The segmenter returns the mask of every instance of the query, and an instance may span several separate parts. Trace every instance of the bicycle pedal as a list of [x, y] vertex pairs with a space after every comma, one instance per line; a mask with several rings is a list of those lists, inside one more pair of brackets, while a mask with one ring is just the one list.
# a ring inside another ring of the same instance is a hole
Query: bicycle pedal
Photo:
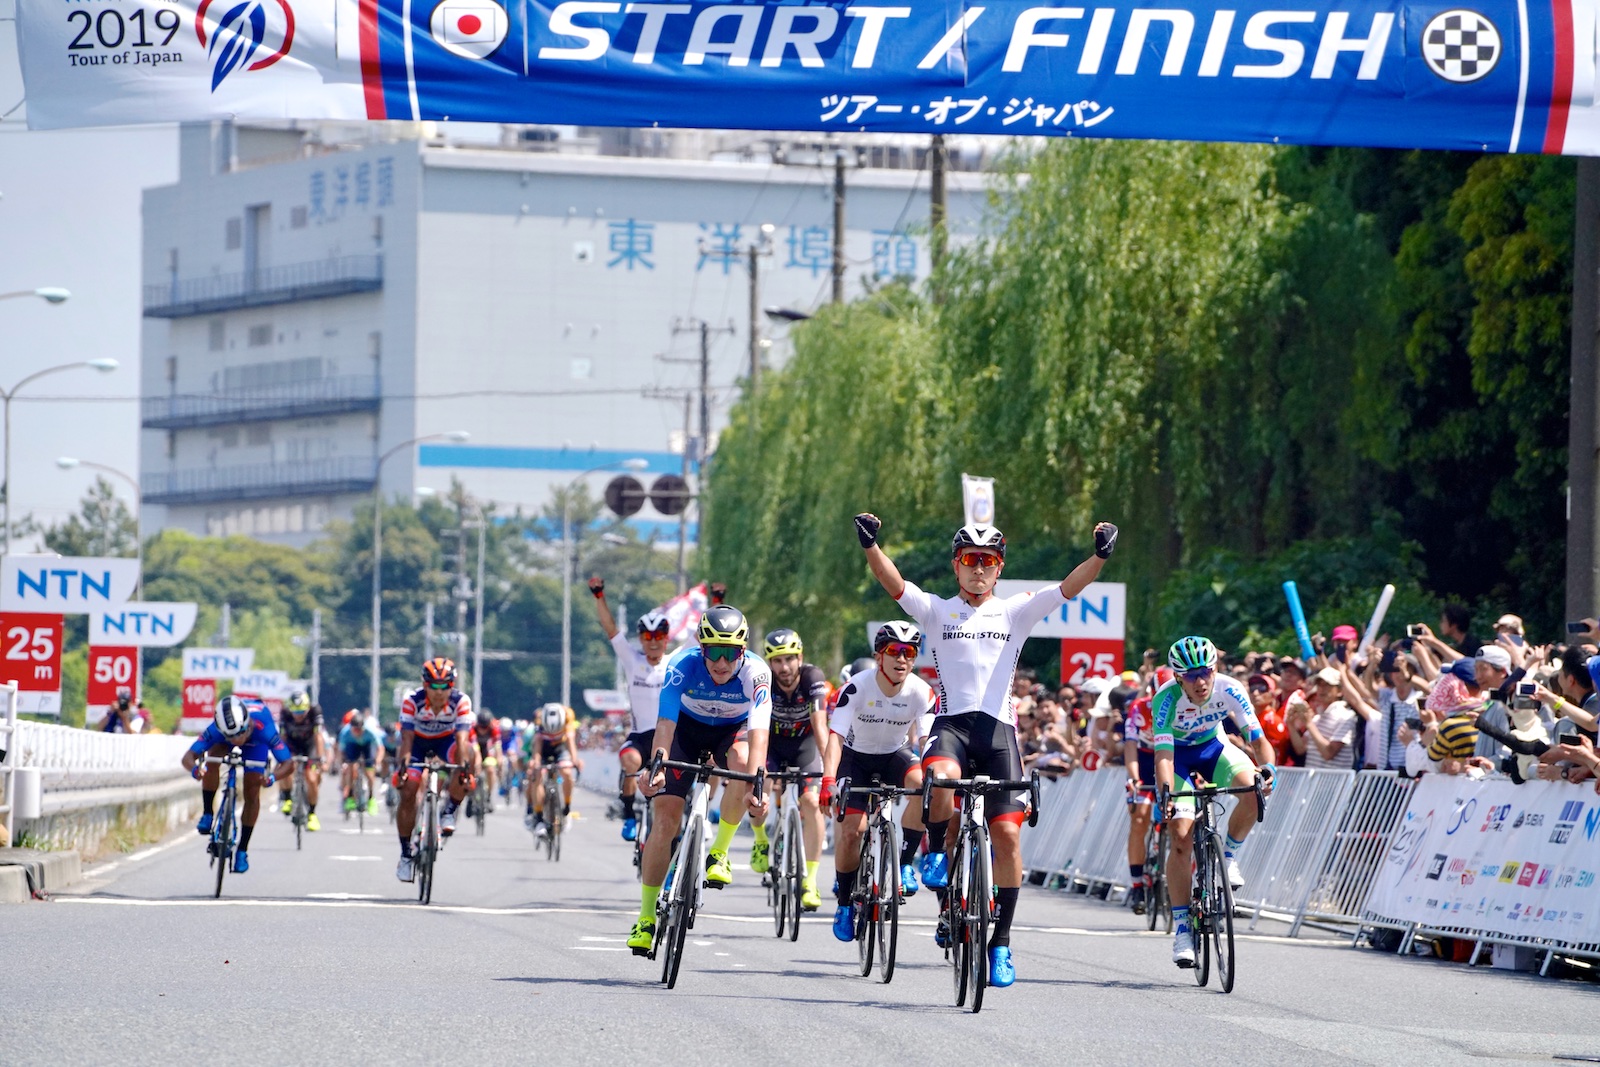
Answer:
[[726, 886], [722, 883], [718, 882], [713, 882], [709, 880], [704, 880], [703, 885], [704, 887], [718, 890], [722, 890]]
[[1196, 965], [1194, 961], [1186, 961], [1178, 961], [1176, 965], [1180, 969], [1187, 970], [1194, 969]]

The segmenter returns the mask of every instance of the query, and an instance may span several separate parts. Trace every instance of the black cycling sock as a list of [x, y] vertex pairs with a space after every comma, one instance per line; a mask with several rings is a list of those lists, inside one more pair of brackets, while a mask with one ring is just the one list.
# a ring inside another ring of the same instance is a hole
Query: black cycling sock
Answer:
[[1131, 879], [1131, 885], [1138, 886], [1142, 885], [1144, 864], [1130, 864], [1129, 868]]
[[915, 863], [920, 842], [921, 835], [919, 834], [904, 842], [899, 860], [902, 865], [911, 865]]
[[563, 804], [562, 812], [563, 816], [570, 815], [570, 804]]
[[1012, 920], [1017, 906], [1020, 890], [1015, 887], [1001, 887], [996, 890], [996, 908], [993, 932], [990, 942], [990, 947], [1008, 947]]
[[948, 822], [934, 821], [927, 828], [927, 852], [930, 856], [935, 853], [944, 851], [948, 827]]
[[635, 796], [631, 794], [622, 794], [620, 798], [624, 818], [635, 818]]
[[255, 826], [249, 825], [245, 825], [241, 827], [238, 851], [247, 851], [253, 832]]
[[204, 790], [203, 788], [202, 793], [203, 813], [206, 815], [213, 815], [216, 790]]
[[838, 887], [837, 892], [837, 901], [840, 906], [848, 905], [851, 901], [851, 896], [857, 880], [857, 871], [836, 871]]
[[316, 804], [308, 804], [308, 814], [315, 814], [316, 808]]
[[403, 833], [399, 835], [402, 859], [410, 858], [411, 854], [411, 842], [409, 837]]

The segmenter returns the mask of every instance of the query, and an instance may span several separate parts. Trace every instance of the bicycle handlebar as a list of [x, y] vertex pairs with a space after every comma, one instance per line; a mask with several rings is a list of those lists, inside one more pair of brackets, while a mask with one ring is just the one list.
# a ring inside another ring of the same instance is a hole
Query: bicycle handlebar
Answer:
[[836, 821], [842, 822], [846, 814], [846, 798], [850, 795], [880, 796], [892, 800], [916, 794], [920, 791], [884, 784], [876, 777], [866, 786], [855, 786], [849, 776], [838, 780], [835, 789], [834, 805]]
[[650, 776], [652, 780], [657, 773], [665, 769], [679, 770], [691, 773], [698, 779], [706, 779], [713, 776], [760, 785], [763, 789], [768, 774], [763, 767], [753, 774], [722, 769], [710, 763], [693, 763], [668, 759], [658, 752], [652, 760], [650, 767]]
[[1036, 768], [1027, 780], [1012, 780], [990, 779], [985, 776], [978, 776], [968, 779], [952, 779], [936, 778], [930, 775], [924, 779], [922, 792], [924, 824], [931, 819], [932, 790], [937, 789], [949, 789], [968, 794], [982, 794], [1027, 790], [1029, 794], [1028, 826], [1037, 826], [1040, 804], [1040, 774]]
[[826, 777], [822, 772], [805, 772], [786, 768], [778, 771], [767, 771], [766, 776], [770, 781], [793, 782], [802, 783], [806, 781]]
[[1256, 823], [1264, 821], [1266, 795], [1263, 790], [1264, 781], [1270, 780], [1270, 775], [1264, 778], [1258, 771], [1251, 785], [1240, 787], [1224, 787], [1213, 785], [1207, 785], [1185, 790], [1168, 790], [1164, 787], [1159, 791], [1158, 804], [1164, 812], [1172, 800], [1181, 797], [1193, 797], [1205, 801], [1224, 795], [1254, 794], [1256, 798]]

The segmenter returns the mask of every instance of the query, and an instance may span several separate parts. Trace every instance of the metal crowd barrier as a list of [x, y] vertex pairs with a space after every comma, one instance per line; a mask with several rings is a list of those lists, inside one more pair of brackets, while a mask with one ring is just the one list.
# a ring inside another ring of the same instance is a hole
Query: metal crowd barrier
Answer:
[[[1250, 913], [1252, 930], [1264, 914], [1290, 921], [1292, 936], [1308, 921], [1362, 926], [1361, 906], [1408, 799], [1413, 784], [1389, 772], [1279, 768], [1264, 821], [1253, 828], [1238, 857], [1247, 882], [1235, 905]], [[1041, 824], [1023, 836], [1023, 865], [1036, 879], [1058, 879], [1065, 888], [1109, 896], [1128, 888], [1126, 844], [1129, 825], [1124, 768], [1112, 767], [1092, 772], [1080, 771], [1041, 788]]]

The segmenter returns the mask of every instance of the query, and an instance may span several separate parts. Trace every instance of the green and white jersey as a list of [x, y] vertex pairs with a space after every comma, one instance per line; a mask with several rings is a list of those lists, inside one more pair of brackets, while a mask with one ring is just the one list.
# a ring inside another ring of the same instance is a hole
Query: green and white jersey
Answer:
[[1221, 740], [1222, 722], [1231, 716], [1247, 743], [1260, 739], [1263, 733], [1244, 686], [1233, 678], [1218, 674], [1210, 698], [1202, 705], [1197, 705], [1186, 697], [1177, 678], [1159, 690], [1151, 700], [1155, 751], [1171, 751], [1177, 746], [1190, 747], [1203, 746], [1214, 740]]

